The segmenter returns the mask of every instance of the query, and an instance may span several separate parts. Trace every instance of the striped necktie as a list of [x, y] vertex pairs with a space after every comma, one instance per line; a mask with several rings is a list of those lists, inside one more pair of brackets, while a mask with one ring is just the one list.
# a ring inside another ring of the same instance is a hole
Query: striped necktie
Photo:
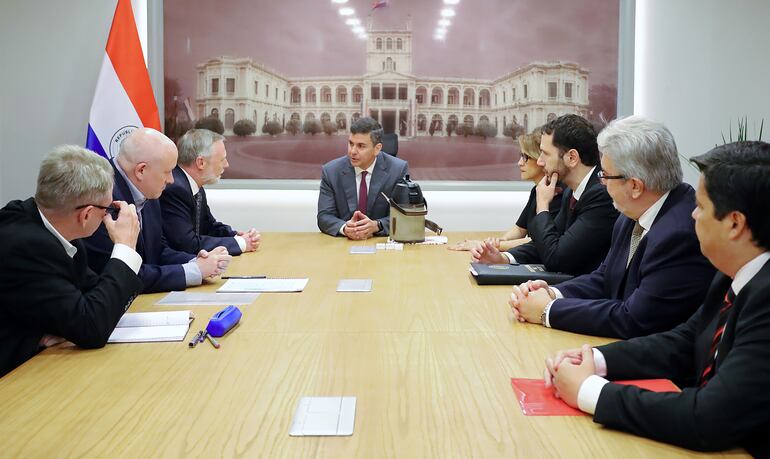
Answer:
[[710, 356], [701, 374], [701, 381], [700, 385], [703, 386], [709, 381], [715, 372], [715, 362], [719, 344], [723, 336], [729, 312], [732, 308], [735, 297], [735, 294], [731, 287], [725, 296], [719, 312], [717, 324], [710, 349]]
[[638, 247], [641, 240], [644, 229], [637, 220], [634, 227], [631, 235], [630, 242], [629, 253], [627, 261], [627, 267], [629, 266], [632, 259]]
[[195, 236], [200, 237], [201, 216], [202, 208], [202, 198], [203, 198], [201, 189], [194, 195], [195, 201], [195, 222], [194, 220]]

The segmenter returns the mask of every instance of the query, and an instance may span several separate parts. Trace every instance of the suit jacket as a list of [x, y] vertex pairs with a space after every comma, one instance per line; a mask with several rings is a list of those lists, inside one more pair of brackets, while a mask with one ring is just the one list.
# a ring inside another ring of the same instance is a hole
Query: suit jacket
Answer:
[[702, 387], [698, 385], [701, 374], [710, 357], [710, 350], [722, 301], [731, 283], [731, 279], [720, 273], [715, 276], [702, 307], [687, 321], [671, 331], [599, 347], [606, 360], [609, 379], [670, 378], [683, 388], [682, 393], [651, 393], [635, 387], [608, 383], [602, 388], [594, 417], [595, 422], [646, 437], [696, 450], [713, 451], [741, 446], [757, 457], [770, 457], [770, 332], [770, 262], [766, 264], [739, 293], [728, 316], [724, 333], [718, 347], [715, 372], [709, 382]]
[[86, 250], [80, 240], [72, 241], [77, 251], [72, 259], [68, 256], [58, 239], [45, 228], [34, 200], [12, 201], [0, 211], [0, 259], [4, 260], [0, 265], [0, 377], [33, 356], [40, 350], [39, 343], [45, 334], [60, 336], [84, 348], [97, 348], [105, 345], [109, 336], [120, 318], [142, 288], [142, 283], [134, 272], [121, 260], [111, 259], [106, 263], [102, 275], [98, 276], [88, 267]]
[[622, 215], [617, 219], [613, 232], [611, 247], [604, 261], [595, 271], [558, 285], [565, 298], [554, 301], [549, 312], [549, 322], [552, 327], [583, 334], [606, 336], [625, 339], [671, 329], [689, 318], [702, 302], [709, 284], [716, 271], [701, 252], [691, 213], [695, 205], [695, 192], [689, 184], [681, 184], [670, 192], [647, 234], [641, 239], [630, 265], [626, 268], [631, 236], [636, 221]]
[[178, 166], [172, 170], [174, 183], [166, 187], [159, 199], [162, 212], [163, 224], [163, 233], [169, 246], [173, 249], [191, 253], [197, 253], [202, 249], [209, 251], [219, 246], [225, 246], [231, 255], [241, 255], [241, 248], [233, 237], [237, 234], [231, 227], [216, 220], [213, 216], [207, 203], [205, 188], [200, 188], [202, 199], [200, 218], [200, 235], [195, 235], [195, 222], [196, 208], [195, 201], [189, 181], [183, 170]]
[[605, 188], [594, 173], [590, 176], [583, 194], [576, 204], [574, 211], [570, 212], [569, 205], [573, 192], [569, 187], [564, 192], [561, 209], [555, 219], [550, 212], [540, 212], [530, 221], [528, 232], [532, 241], [509, 250], [518, 263], [536, 263], [545, 265], [547, 270], [567, 273], [573, 275], [579, 275], [591, 272], [600, 264], [609, 250], [613, 226], [618, 214]]
[[[350, 219], [357, 208], [358, 196], [355, 171], [347, 156], [342, 156], [323, 165], [318, 204], [317, 222], [320, 230], [325, 233], [334, 236], [339, 236], [339, 229], [346, 221]], [[379, 221], [382, 225], [383, 230], [375, 233], [375, 236], [385, 236], [389, 234], [389, 206], [386, 200], [381, 196], [380, 191], [390, 196], [395, 186], [396, 182], [408, 174], [408, 165], [405, 161], [381, 152], [377, 157], [376, 163], [372, 174], [367, 196], [367, 210], [366, 214], [370, 219]]]
[[[167, 245], [162, 229], [162, 221], [160, 205], [157, 199], [148, 199], [144, 204], [141, 214], [141, 228], [136, 249], [144, 261], [138, 274], [144, 285], [143, 293], [150, 293], [166, 291], [179, 291], [186, 289], [186, 279], [182, 265], [195, 258], [195, 254], [174, 250]], [[93, 235], [84, 241], [88, 251], [89, 266], [97, 273], [101, 273], [110, 257], [114, 245], [102, 223]], [[135, 203], [128, 185], [120, 172], [115, 168], [114, 175], [113, 199], [125, 201], [130, 204]], [[113, 160], [113, 168], [117, 167]]]

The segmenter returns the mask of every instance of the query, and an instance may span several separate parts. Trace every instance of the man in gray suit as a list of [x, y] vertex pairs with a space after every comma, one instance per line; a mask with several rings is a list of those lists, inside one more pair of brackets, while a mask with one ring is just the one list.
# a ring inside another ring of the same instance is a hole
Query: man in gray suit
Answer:
[[408, 173], [408, 165], [405, 161], [386, 154], [381, 154], [383, 130], [377, 121], [368, 117], [363, 117], [351, 124], [347, 155], [323, 164], [318, 205], [317, 221], [320, 231], [333, 236], [344, 236], [354, 240], [362, 240], [374, 236], [387, 236], [389, 232], [389, 205], [381, 195], [381, 191], [390, 196], [396, 183]]

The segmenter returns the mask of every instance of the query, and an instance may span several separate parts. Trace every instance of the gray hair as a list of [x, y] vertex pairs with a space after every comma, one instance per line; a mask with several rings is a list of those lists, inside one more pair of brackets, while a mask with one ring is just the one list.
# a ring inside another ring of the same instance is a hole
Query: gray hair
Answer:
[[180, 138], [177, 145], [178, 149], [178, 164], [187, 166], [192, 164], [198, 156], [209, 158], [212, 153], [214, 143], [225, 140], [224, 136], [206, 129], [191, 129]]
[[665, 193], [682, 183], [683, 175], [676, 145], [672, 133], [662, 124], [637, 115], [611, 121], [599, 134], [597, 140], [600, 152], [610, 158], [616, 167], [619, 174], [640, 179], [647, 187], [656, 192]]
[[43, 208], [61, 211], [71, 209], [83, 204], [94, 204], [112, 192], [114, 172], [108, 160], [91, 151], [77, 145], [62, 145], [54, 148], [43, 160], [40, 166], [35, 197], [36, 203]]

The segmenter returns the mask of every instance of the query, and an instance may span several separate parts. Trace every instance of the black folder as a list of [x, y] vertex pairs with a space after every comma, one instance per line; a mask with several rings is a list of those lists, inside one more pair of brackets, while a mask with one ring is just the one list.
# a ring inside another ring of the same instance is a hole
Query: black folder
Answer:
[[563, 273], [547, 271], [543, 264], [492, 264], [492, 265], [476, 263], [471, 263], [471, 267], [470, 271], [478, 285], [516, 285], [531, 280], [540, 279], [546, 281], [550, 285], [554, 285], [572, 279], [573, 276]]

